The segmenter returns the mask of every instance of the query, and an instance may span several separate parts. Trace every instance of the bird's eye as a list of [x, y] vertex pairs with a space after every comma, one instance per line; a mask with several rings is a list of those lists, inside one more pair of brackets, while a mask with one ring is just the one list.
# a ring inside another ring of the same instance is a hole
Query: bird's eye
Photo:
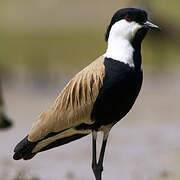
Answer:
[[124, 19], [129, 22], [132, 20], [130, 17], [125, 17]]

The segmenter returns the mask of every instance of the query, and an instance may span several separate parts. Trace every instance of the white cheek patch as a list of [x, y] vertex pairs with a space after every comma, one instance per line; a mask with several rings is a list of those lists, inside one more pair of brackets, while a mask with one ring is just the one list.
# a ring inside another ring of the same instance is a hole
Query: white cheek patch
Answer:
[[142, 28], [142, 25], [138, 24], [139, 23], [134, 23], [132, 26], [132, 37], [134, 37], [137, 31], [141, 28]]
[[123, 19], [115, 23], [112, 27], [110, 31], [108, 42], [108, 47], [106, 53], [103, 55], [106, 57], [123, 62], [127, 64], [129, 64], [129, 66], [134, 67], [133, 55], [134, 49], [131, 44], [130, 42], [133, 38], [138, 30], [142, 27], [141, 25], [135, 22], [129, 22]]

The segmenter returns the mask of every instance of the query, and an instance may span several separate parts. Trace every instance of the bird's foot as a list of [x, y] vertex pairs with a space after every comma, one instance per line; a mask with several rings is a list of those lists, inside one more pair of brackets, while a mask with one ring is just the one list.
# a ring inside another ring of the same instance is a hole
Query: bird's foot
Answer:
[[92, 167], [96, 180], [101, 180], [102, 173], [103, 169], [103, 166], [100, 164], [93, 164]]

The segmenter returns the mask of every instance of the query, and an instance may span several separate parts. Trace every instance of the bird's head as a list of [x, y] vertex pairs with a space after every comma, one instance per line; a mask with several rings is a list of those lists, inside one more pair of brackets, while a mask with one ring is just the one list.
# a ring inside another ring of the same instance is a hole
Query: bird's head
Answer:
[[146, 33], [149, 29], [157, 30], [160, 31], [160, 27], [148, 21], [148, 16], [146, 12], [146, 11], [140, 9], [132, 8], [125, 8], [119, 10], [114, 14], [108, 27], [105, 35], [105, 39], [106, 41], [113, 40], [120, 37], [121, 38], [126, 39], [130, 41], [134, 39], [135, 36], [140, 35], [140, 41], [142, 41]]

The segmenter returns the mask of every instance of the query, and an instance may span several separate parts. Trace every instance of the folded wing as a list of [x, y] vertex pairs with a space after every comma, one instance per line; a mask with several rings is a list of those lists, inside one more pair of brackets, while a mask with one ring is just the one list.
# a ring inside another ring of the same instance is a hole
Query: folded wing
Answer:
[[[93, 107], [95, 101], [98, 95], [99, 91], [102, 86], [105, 73], [104, 61], [104, 57], [101, 56], [73, 77], [59, 95], [54, 104], [50, 108], [49, 110], [41, 114], [37, 120], [34, 123], [30, 131], [29, 135], [16, 146], [15, 151], [14, 159], [20, 159], [22, 158], [27, 159], [32, 158], [33, 155], [40, 151], [49, 149], [57, 146], [62, 145], [84, 136], [90, 133], [90, 130], [78, 130], [74, 128], [83, 123], [88, 124], [92, 124], [91, 114]], [[27, 147], [30, 146], [29, 150]]]

